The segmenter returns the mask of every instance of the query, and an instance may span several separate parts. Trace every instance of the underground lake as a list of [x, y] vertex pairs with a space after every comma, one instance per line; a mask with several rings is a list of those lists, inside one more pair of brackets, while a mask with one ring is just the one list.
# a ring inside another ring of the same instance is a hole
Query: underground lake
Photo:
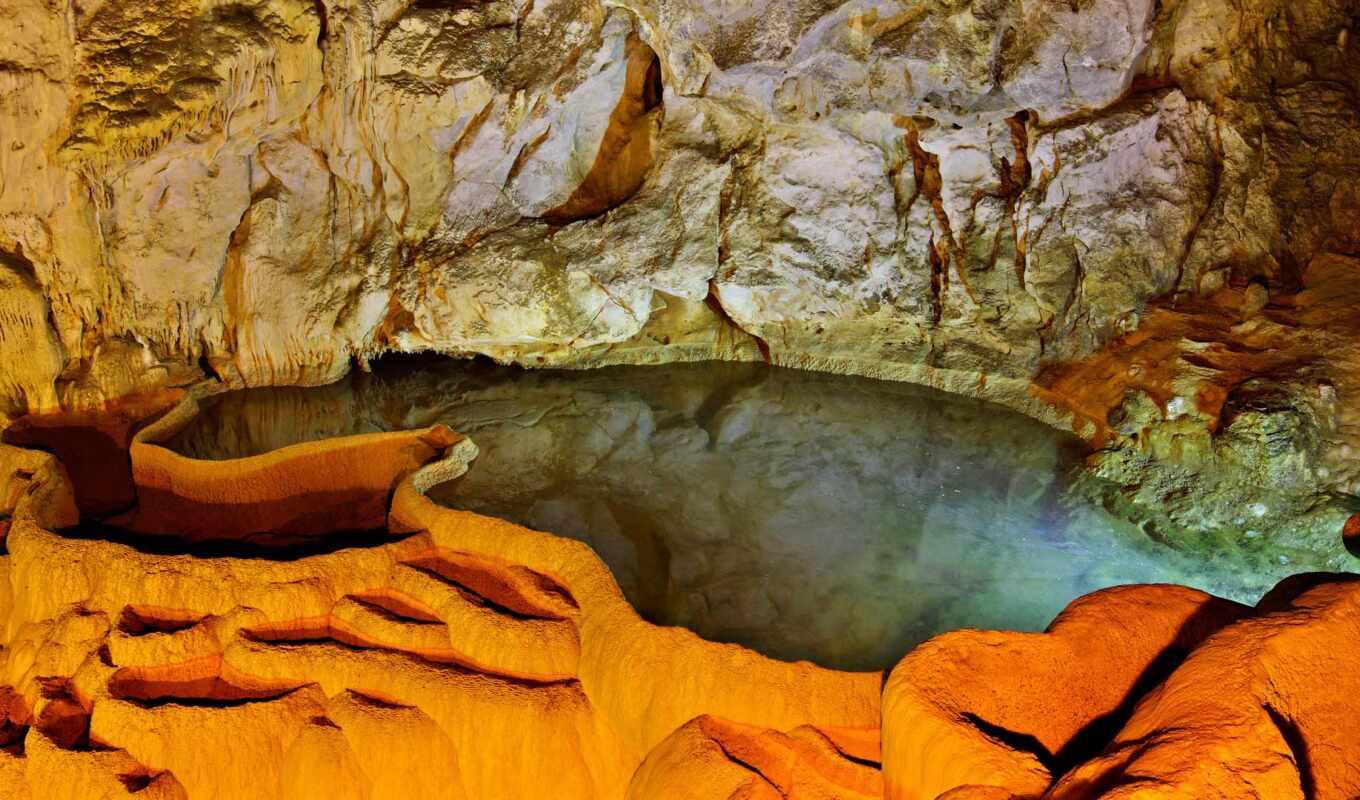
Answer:
[[435, 501], [587, 542], [609, 567], [627, 598], [647, 621], [687, 628], [710, 640], [741, 644], [770, 656], [848, 670], [883, 670], [932, 635], [960, 628], [1040, 630], [1071, 600], [1100, 588], [1131, 583], [1177, 583], [1248, 601], [1300, 567], [1246, 536], [1240, 550], [1207, 560], [1159, 541], [1138, 522], [1111, 513], [1078, 486], [1085, 450], [1076, 438], [1000, 407], [911, 385], [744, 363], [612, 367], [588, 371], [528, 371], [484, 362], [392, 357], [330, 386], [246, 389], [206, 399], [200, 416], [166, 445], [185, 455], [205, 459], [237, 458], [328, 437], [444, 424], [472, 438], [481, 450], [468, 475], [432, 489]]

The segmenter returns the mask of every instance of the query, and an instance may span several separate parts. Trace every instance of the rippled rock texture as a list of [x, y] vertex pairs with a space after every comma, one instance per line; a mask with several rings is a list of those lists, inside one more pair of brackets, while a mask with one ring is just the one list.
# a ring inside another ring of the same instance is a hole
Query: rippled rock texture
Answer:
[[[0, 12], [11, 33], [0, 46], [0, 412], [86, 408], [211, 376], [231, 386], [326, 383], [383, 352], [432, 350], [536, 366], [721, 359], [755, 360], [914, 381], [1004, 403], [1113, 449], [1098, 472], [1113, 485], [1092, 490], [1132, 516], [1160, 515], [1156, 535], [1173, 542], [1240, 536], [1254, 520], [1235, 512], [1264, 481], [1270, 513], [1292, 537], [1316, 537], [1360, 490], [1350, 453], [1360, 446], [1356, 404], [1360, 230], [1360, 68], [1355, 0], [1268, 0], [1239, 7], [1216, 0], [951, 1], [661, 0], [435, 3], [388, 0], [188, 0], [167, 4], [9, 0]], [[1209, 504], [1181, 500], [1190, 484], [1211, 486]]]
[[[9, 0], [0, 11], [10, 31], [0, 51], [0, 339], [0, 412], [86, 408], [211, 376], [231, 386], [326, 383], [383, 352], [431, 350], [536, 366], [709, 359], [753, 360], [908, 380], [998, 401], [1110, 447], [1095, 494], [1130, 516], [1159, 516], [1156, 536], [1179, 543], [1242, 535], [1253, 522], [1233, 509], [1264, 502], [1289, 537], [1316, 537], [1356, 504], [1360, 354], [1353, 298], [1360, 294], [1360, 61], [1355, 0], [1268, 0], [1239, 7], [1216, 0], [935, 0], [832, 3], [815, 0], [506, 0], [448, 4], [391, 0], [188, 0], [167, 4]], [[1186, 503], [1183, 487], [1203, 484], [1211, 499]], [[1247, 497], [1264, 483], [1275, 498]]]
[[1285, 580], [1251, 609], [1173, 587], [1125, 587], [1094, 594], [1073, 603], [1043, 635], [963, 631], [938, 638], [912, 653], [892, 672], [884, 690], [883, 763], [887, 798], [985, 800], [1040, 797], [1052, 800], [1212, 797], [1236, 800], [1348, 798], [1360, 791], [1356, 770], [1355, 677], [1344, 664], [1360, 643], [1359, 586], [1352, 576], [1313, 574]]
[[[146, 441], [179, 424], [190, 402], [139, 433], [130, 453], [139, 501], [124, 529], [51, 531], [71, 521], [38, 519], [39, 496], [57, 497], [62, 476], [31, 470], [23, 494], [33, 499], [14, 508], [0, 565], [0, 696], [3, 706], [0, 794], [16, 797], [304, 798], [321, 796], [479, 798], [622, 798], [645, 754], [689, 721], [710, 714], [763, 736], [768, 729], [796, 731], [821, 759], [808, 772], [833, 787], [846, 769], [876, 790], [877, 726], [880, 674], [836, 672], [807, 663], [779, 662], [735, 645], [708, 642], [683, 629], [657, 627], [641, 620], [621, 595], [608, 570], [585, 545], [478, 515], [441, 508], [420, 494], [426, 487], [461, 475], [477, 448], [444, 428], [328, 439], [236, 461], [202, 462], [175, 455]], [[362, 540], [315, 537], [309, 550], [241, 534], [247, 522], [296, 536], [323, 517], [332, 526], [377, 526]], [[160, 525], [170, 518], [215, 532], [233, 545], [226, 556], [204, 549], [200, 536], [168, 537]], [[336, 503], [312, 491], [312, 483], [337, 473], [363, 477]], [[669, 797], [644, 785], [634, 796]]]
[[[204, 376], [228, 387], [325, 383], [385, 352], [429, 350], [543, 367], [708, 359], [755, 360], [913, 381], [999, 401], [1095, 443], [1091, 493], [1166, 547], [1214, 554], [1263, 535], [1312, 544], [1355, 526], [1360, 377], [1360, 57], [1356, 0], [855, 0], [495, 0], [445, 3], [422, 0], [0, 0], [0, 413], [7, 443], [64, 442], [75, 455], [0, 448], [1, 588], [0, 787], [21, 797], [305, 797], [336, 784], [359, 796], [573, 797], [928, 797], [1093, 796], [1355, 797], [1354, 583], [1288, 584], [1236, 623], [1223, 614], [1184, 631], [1146, 614], [1114, 671], [1063, 657], [1081, 607], [1043, 634], [1006, 634], [982, 647], [1014, 653], [937, 692], [930, 649], [888, 679], [777, 661], [638, 619], [606, 568], [582, 544], [429, 503], [406, 471], [448, 443], [442, 430], [400, 435], [373, 451], [323, 445], [226, 473], [146, 453], [120, 462], [141, 412], [74, 431], [89, 409], [161, 407]], [[216, 536], [244, 519], [289, 539], [347, 522], [344, 501], [315, 509], [302, 499], [333, 475], [365, 524], [392, 512], [379, 541], [305, 556], [222, 558], [58, 533], [80, 513], [112, 514], [144, 535]], [[920, 719], [971, 743], [923, 772]], [[976, 641], [943, 642], [945, 662], [972, 662]], [[1102, 748], [1070, 747], [1101, 711]], [[964, 782], [975, 757], [1001, 766], [981, 784]], [[1022, 686], [997, 705], [994, 687], [1019, 676]]]
[[1233, 800], [1342, 799], [1359, 792], [1353, 654], [1360, 646], [1360, 584], [1351, 576], [1316, 574], [1287, 579], [1251, 608], [1178, 586], [1125, 586], [1074, 601], [1043, 633], [958, 631], [925, 643], [888, 672], [851, 673], [783, 661], [639, 619], [603, 563], [583, 543], [433, 503], [424, 493], [465, 473], [477, 450], [471, 441], [443, 428], [327, 439], [215, 465], [160, 450], [152, 441], [182, 424], [191, 399], [134, 438], [131, 474], [165, 513], [199, 525], [203, 518], [283, 520], [319, 510], [308, 481], [380, 451], [410, 453], [410, 460], [373, 459], [362, 492], [389, 500], [387, 524], [361, 541], [321, 541], [310, 552], [250, 543], [223, 526], [238, 552], [215, 556], [193, 540], [138, 537], [135, 531], [51, 530], [70, 521], [38, 514], [71, 507], [73, 494], [59, 465], [11, 447], [0, 451], [19, 485], [0, 560], [0, 793], [16, 798], [268, 798], [347, 797], [720, 799], [1117, 798], [1212, 796]]

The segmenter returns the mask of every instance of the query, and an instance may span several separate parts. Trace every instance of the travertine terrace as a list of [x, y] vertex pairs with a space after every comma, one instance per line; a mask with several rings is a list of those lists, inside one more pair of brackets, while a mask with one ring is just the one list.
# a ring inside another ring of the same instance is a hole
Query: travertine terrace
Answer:
[[[363, 544], [299, 554], [264, 549], [251, 558], [194, 554], [190, 535], [179, 554], [55, 533], [73, 517], [72, 492], [59, 466], [12, 446], [3, 451], [16, 485], [5, 560], [5, 788], [17, 796], [307, 797], [343, 788], [357, 796], [501, 797], [983, 797], [1188, 796], [1240, 781], [1236, 797], [1348, 797], [1360, 789], [1351, 770], [1356, 717], [1337, 703], [1350, 695], [1347, 649], [1360, 639], [1359, 583], [1321, 575], [1287, 581], [1253, 609], [1173, 586], [1124, 587], [1078, 599], [1045, 633], [958, 632], [922, 645], [888, 674], [835, 672], [806, 663], [787, 663], [639, 620], [598, 558], [584, 544], [434, 504], [422, 492], [475, 467], [476, 444], [446, 429], [347, 437], [226, 462], [194, 462], [147, 441], [178, 425], [197, 406], [192, 396], [135, 437], [130, 464], [137, 490], [150, 489], [151, 531], [210, 529], [204, 519], [223, 518], [218, 537], [241, 541], [240, 519], [272, 522], [292, 536], [251, 540], [263, 548], [295, 546], [313, 519], [338, 527], [369, 527], [368, 498], [390, 503], [386, 523]], [[349, 492], [353, 518], [343, 520], [316, 498], [308, 481], [333, 469], [367, 477]], [[1130, 777], [1129, 762], [1148, 763], [1155, 779]]]

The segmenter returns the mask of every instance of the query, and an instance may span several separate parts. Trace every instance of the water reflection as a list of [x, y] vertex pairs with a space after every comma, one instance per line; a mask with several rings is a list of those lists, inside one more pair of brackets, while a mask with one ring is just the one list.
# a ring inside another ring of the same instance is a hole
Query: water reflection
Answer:
[[586, 372], [528, 372], [465, 362], [407, 362], [323, 388], [254, 390], [220, 397], [172, 446], [193, 456], [216, 458], [245, 455], [319, 437], [428, 425], [440, 421], [473, 436], [483, 451], [469, 476], [431, 492], [438, 501], [588, 541], [612, 569], [625, 593], [646, 619], [689, 628], [710, 639], [742, 643], [773, 656], [859, 670], [889, 666], [914, 645], [938, 632], [963, 627], [1038, 629], [1075, 596], [1118, 583], [1168, 581], [1197, 584], [1230, 595], [1255, 595], [1272, 577], [1213, 573], [1094, 509], [1066, 502], [1066, 480], [1078, 457], [1075, 441], [1016, 413], [917, 387], [740, 363], [613, 368]]

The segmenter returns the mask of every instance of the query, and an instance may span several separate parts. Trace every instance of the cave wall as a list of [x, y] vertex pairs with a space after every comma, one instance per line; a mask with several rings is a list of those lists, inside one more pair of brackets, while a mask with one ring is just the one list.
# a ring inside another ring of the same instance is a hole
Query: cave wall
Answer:
[[822, 0], [506, 0], [437, 3], [426, 0], [177, 0], [153, 5], [97, 0], [3, 0], [0, 58], [0, 410], [10, 413], [90, 404], [211, 374], [234, 386], [328, 382], [384, 351], [434, 350], [539, 366], [713, 358], [752, 359], [911, 380], [998, 400], [1056, 422], [1065, 416], [1029, 388], [1045, 365], [1088, 358], [1139, 326], [1149, 301], [1209, 294], [1237, 281], [1294, 289], [1318, 253], [1360, 254], [1360, 56], [1353, 40], [1360, 13], [1355, 0], [973, 0], [826, 2]]

